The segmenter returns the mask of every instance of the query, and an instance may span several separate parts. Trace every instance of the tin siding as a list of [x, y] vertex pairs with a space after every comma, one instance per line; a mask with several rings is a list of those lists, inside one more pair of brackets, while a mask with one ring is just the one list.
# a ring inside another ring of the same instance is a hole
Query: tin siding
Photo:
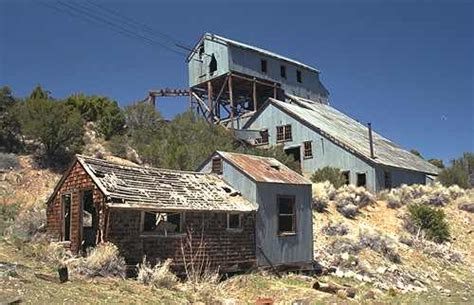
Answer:
[[[248, 126], [248, 129], [259, 130], [259, 129], [268, 128], [270, 145], [277, 145], [276, 140], [276, 126], [290, 124], [292, 127], [292, 140], [284, 143], [285, 147], [296, 145], [300, 145], [302, 160], [302, 170], [305, 175], [309, 176], [316, 170], [328, 166], [337, 167], [344, 171], [350, 170], [350, 180], [352, 184], [356, 184], [357, 173], [366, 173], [367, 188], [372, 191], [376, 191], [376, 184], [375, 171], [372, 165], [368, 163], [364, 160], [335, 144], [324, 136], [283, 112], [271, 104]], [[302, 147], [304, 141], [312, 141], [313, 158], [304, 159]]]
[[[322, 84], [319, 79], [319, 73], [304, 68], [284, 61], [249, 50], [245, 50], [239, 47], [229, 46], [230, 54], [230, 70], [283, 84], [282, 87], [287, 93], [296, 95], [305, 98], [316, 100], [323, 98], [327, 99], [328, 93]], [[261, 72], [261, 59], [267, 60], [267, 73]], [[280, 77], [280, 65], [286, 66], [286, 78]], [[296, 74], [297, 69], [302, 72], [302, 83], [297, 83]]]
[[212, 57], [205, 55], [202, 56], [201, 63], [197, 52], [191, 57], [188, 66], [189, 86], [192, 87], [222, 75], [228, 73], [229, 69], [229, 64], [228, 49], [226, 45], [213, 41], [208, 40], [204, 40], [204, 45], [205, 53], [210, 55], [214, 54], [217, 61], [217, 70], [211, 76], [209, 73], [209, 64]]
[[[266, 257], [270, 260], [272, 264], [301, 263], [307, 263], [313, 261], [313, 245], [311, 197], [311, 185], [294, 185], [263, 183], [259, 183], [257, 189], [257, 201], [259, 204], [259, 210], [257, 214], [257, 218], [256, 245], [261, 247]], [[296, 212], [296, 234], [289, 236], [278, 236], [278, 214], [277, 195], [291, 195], [295, 196]], [[268, 265], [267, 261], [259, 248], [257, 248], [257, 265]]]
[[404, 184], [410, 185], [411, 184], [426, 184], [427, 180], [427, 175], [421, 172], [417, 172], [396, 168], [387, 167], [381, 166], [377, 166], [376, 170], [377, 192], [385, 188], [385, 177], [384, 172], [387, 171], [391, 173], [392, 185], [393, 188], [398, 187]]

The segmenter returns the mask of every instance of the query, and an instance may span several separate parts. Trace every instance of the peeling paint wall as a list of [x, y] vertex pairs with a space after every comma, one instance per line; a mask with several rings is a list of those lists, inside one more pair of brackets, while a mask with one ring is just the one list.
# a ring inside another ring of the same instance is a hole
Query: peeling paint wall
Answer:
[[[190, 60], [188, 64], [188, 68], [189, 86], [192, 87], [224, 74], [228, 73], [229, 69], [229, 63], [228, 50], [227, 46], [221, 43], [210, 41], [206, 39], [204, 42], [204, 52], [210, 56], [204, 54], [200, 57], [198, 52], [194, 53]], [[214, 55], [217, 62], [217, 70], [212, 73], [212, 76], [209, 72], [209, 66], [211, 59], [210, 55]]]
[[391, 187], [398, 187], [404, 184], [410, 185], [411, 184], [426, 184], [427, 181], [426, 174], [402, 169], [396, 168], [377, 166], [376, 169], [376, 177], [377, 189], [381, 190], [385, 188], [385, 172], [391, 173]]

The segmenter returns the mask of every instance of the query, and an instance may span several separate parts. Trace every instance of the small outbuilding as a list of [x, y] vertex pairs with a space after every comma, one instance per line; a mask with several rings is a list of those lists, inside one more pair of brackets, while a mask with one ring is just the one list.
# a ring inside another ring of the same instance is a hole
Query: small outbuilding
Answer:
[[251, 176], [237, 171], [234, 179], [226, 179], [228, 171], [223, 175], [213, 172], [190, 172], [119, 164], [101, 159], [77, 155], [73, 163], [57, 184], [47, 203], [47, 231], [55, 240], [61, 242], [73, 252], [80, 253], [102, 242], [112, 242], [117, 246], [128, 264], [137, 264], [146, 256], [152, 263], [171, 258], [176, 269], [182, 268], [191, 255], [204, 256], [208, 262], [223, 271], [235, 271], [268, 264], [290, 264], [303, 261], [312, 263], [311, 215], [310, 211], [311, 189], [309, 182], [274, 159], [228, 154], [247, 162], [256, 162], [245, 165], [254, 169]]

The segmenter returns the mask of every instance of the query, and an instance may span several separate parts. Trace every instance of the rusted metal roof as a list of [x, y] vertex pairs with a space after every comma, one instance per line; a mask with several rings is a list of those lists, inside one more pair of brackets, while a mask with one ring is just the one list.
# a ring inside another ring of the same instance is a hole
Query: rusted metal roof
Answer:
[[199, 210], [206, 211], [239, 211], [244, 212], [257, 210], [257, 205], [243, 198], [239, 191], [233, 188], [214, 174], [180, 171], [138, 166], [127, 166], [100, 159], [77, 155], [77, 159], [107, 198], [107, 204], [112, 207], [126, 208], [157, 209], [171, 211]]
[[216, 153], [248, 175], [256, 182], [282, 183], [289, 184], [311, 184], [311, 182], [296, 172], [284, 165], [284, 164], [273, 158], [229, 152], [217, 151]]

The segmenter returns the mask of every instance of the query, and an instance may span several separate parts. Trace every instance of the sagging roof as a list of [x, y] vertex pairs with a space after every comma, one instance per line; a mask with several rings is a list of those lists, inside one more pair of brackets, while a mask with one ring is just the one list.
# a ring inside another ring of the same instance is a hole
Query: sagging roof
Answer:
[[246, 174], [253, 180], [259, 182], [293, 184], [311, 184], [311, 182], [302, 176], [274, 158], [257, 156], [238, 153], [225, 152], [221, 151], [216, 151], [216, 153]]
[[244, 49], [251, 50], [267, 56], [271, 57], [291, 63], [312, 71], [319, 73], [320, 71], [314, 67], [305, 64], [295, 60], [283, 56], [267, 50], [256, 47], [243, 43], [223, 37], [215, 34], [209, 33], [205, 33], [197, 45], [198, 45], [206, 38], [210, 40], [219, 40], [224, 43], [230, 45]]
[[373, 136], [374, 152], [375, 158], [371, 158], [368, 131], [367, 127], [331, 106], [309, 100], [288, 94], [289, 99], [294, 103], [284, 102], [274, 99], [269, 99], [269, 103], [273, 104], [282, 110], [317, 129], [322, 133], [340, 145], [374, 163], [399, 168], [431, 174], [436, 174], [440, 171], [437, 167], [406, 150], [398, 146], [394, 143], [373, 131]]
[[156, 208], [173, 211], [186, 210], [215, 211], [239, 211], [244, 212], [257, 210], [257, 206], [242, 197], [238, 190], [234, 189], [216, 175], [200, 173], [136, 166], [127, 166], [99, 159], [77, 155], [77, 161], [83, 166], [86, 171], [108, 199], [107, 203], [112, 207], [151, 208]]

